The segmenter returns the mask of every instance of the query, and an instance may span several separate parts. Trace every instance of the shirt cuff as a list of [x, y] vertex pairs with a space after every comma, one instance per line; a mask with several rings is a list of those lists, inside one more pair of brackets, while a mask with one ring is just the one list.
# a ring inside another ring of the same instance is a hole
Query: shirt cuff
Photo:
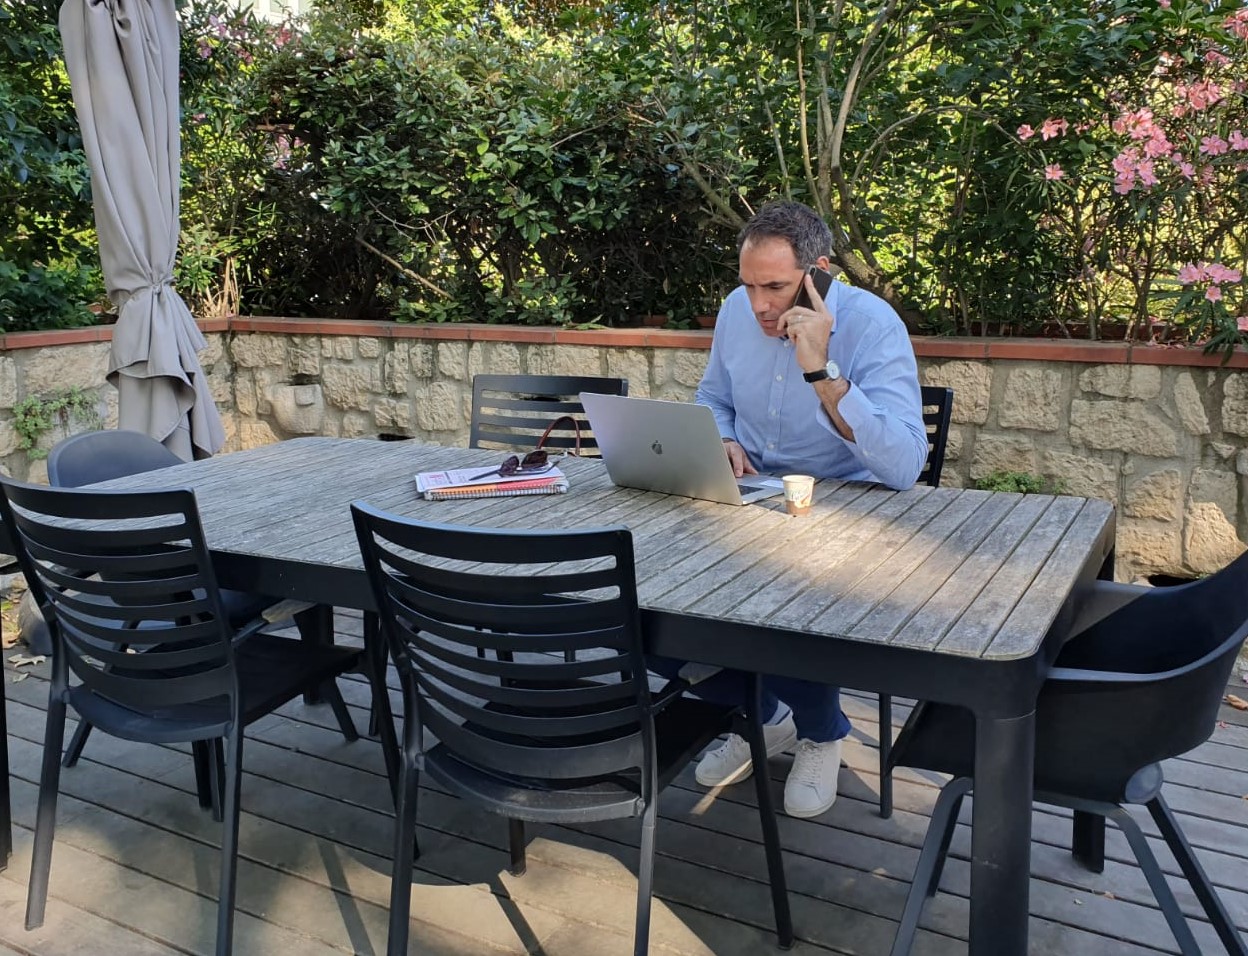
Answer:
[[[837, 407], [838, 412], [852, 431], [856, 433], [874, 417], [875, 411], [874, 406], [861, 390], [851, 382], [847, 391], [840, 400]], [[853, 444], [843, 437], [836, 428], [826, 410], [821, 404], [817, 412], [817, 421], [827, 430], [848, 444]]]

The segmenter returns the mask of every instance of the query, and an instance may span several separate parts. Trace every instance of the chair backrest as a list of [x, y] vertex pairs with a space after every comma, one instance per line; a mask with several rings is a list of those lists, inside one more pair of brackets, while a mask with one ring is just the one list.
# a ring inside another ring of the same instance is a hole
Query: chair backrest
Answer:
[[1182, 586], [1153, 589], [1072, 638], [1060, 654], [1038, 704], [1037, 779], [1063, 779], [1066, 792], [1104, 791], [1090, 795], [1117, 800], [1122, 794], [1114, 793], [1140, 768], [1185, 753], [1207, 740], [1215, 727], [1218, 710], [1237, 655], [1248, 634], [1248, 556], [1247, 552], [1218, 573]]
[[[581, 435], [581, 454], [598, 455], [598, 449], [578, 397], [581, 392], [621, 395], [628, 394], [628, 379], [590, 376], [504, 375], [481, 374], [474, 376], [469, 445], [474, 448], [534, 448], [548, 427], [560, 416], [570, 415], [578, 422]], [[543, 448], [574, 450], [577, 444], [576, 429], [563, 425], [550, 431]]]
[[48, 475], [50, 484], [57, 487], [72, 488], [120, 477], [141, 473], [182, 463], [182, 459], [155, 439], [141, 432], [126, 430], [101, 430], [77, 434], [59, 442], [50, 450], [48, 458]]
[[568, 532], [479, 530], [418, 522], [393, 516], [358, 501], [352, 505], [353, 518], [384, 633], [401, 675], [408, 717], [433, 733], [452, 756], [482, 772], [532, 781], [545, 781], [616, 776], [641, 769], [639, 797], [653, 794], [653, 723], [649, 716], [649, 692], [642, 652], [631, 533], [623, 528]]
[[916, 483], [939, 487], [944, 461], [950, 423], [954, 393], [951, 388], [935, 386], [921, 386], [921, 395], [924, 425], [928, 435], [929, 454]]
[[[141, 717], [166, 708], [196, 705], [229, 720], [238, 700], [231, 641], [193, 494], [189, 489], [138, 493], [57, 489], [0, 479], [0, 513], [11, 530], [26, 580], [50, 628], [54, 657], [53, 680], [65, 687], [70, 670], [82, 684], [75, 692], [96, 695]], [[146, 653], [127, 653], [126, 647], [142, 643]]]

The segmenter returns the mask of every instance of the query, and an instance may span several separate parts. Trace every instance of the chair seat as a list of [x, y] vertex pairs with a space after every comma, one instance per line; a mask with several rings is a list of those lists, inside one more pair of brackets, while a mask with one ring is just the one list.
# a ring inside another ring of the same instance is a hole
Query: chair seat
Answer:
[[[301, 694], [304, 687], [330, 680], [339, 673], [360, 665], [363, 653], [361, 649], [336, 646], [310, 645], [298, 640], [257, 633], [235, 648], [235, 660], [241, 695], [240, 701], [244, 726]], [[86, 721], [112, 735], [126, 739], [167, 743], [201, 740], [222, 736], [231, 721], [226, 698], [184, 706], [154, 709], [148, 712], [139, 712], [113, 702], [78, 685], [69, 689], [69, 702]], [[151, 679], [165, 679], [174, 676], [170, 671], [151, 671]]]
[[[453, 756], [445, 747], [438, 745], [425, 752], [423, 769], [456, 795], [478, 801], [486, 808], [507, 817], [532, 822], [589, 822], [641, 815], [643, 808], [638, 774], [616, 775], [609, 778], [571, 779], [522, 778], [481, 770]], [[735, 709], [684, 696], [675, 700], [655, 719], [659, 790], [664, 787], [707, 745], [730, 726]]]

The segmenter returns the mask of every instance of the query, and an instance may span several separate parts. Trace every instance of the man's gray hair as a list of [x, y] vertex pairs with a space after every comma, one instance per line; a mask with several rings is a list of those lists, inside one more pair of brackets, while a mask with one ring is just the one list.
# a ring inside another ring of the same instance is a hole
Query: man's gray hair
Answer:
[[799, 267], [804, 268], [815, 263], [818, 258], [832, 255], [832, 236], [829, 227], [815, 211], [804, 204], [792, 201], [774, 201], [763, 205], [741, 230], [738, 236], [738, 254], [747, 242], [753, 243], [772, 238], [779, 238], [787, 241], [794, 252]]

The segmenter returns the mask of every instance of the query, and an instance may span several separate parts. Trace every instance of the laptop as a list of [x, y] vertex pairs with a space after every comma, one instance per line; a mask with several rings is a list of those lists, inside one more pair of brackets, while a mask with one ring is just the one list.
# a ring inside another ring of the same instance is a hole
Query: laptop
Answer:
[[580, 398], [610, 477], [616, 485], [735, 505], [741, 505], [784, 494], [781, 478], [758, 474], [735, 479], [710, 407], [698, 404], [581, 392]]

